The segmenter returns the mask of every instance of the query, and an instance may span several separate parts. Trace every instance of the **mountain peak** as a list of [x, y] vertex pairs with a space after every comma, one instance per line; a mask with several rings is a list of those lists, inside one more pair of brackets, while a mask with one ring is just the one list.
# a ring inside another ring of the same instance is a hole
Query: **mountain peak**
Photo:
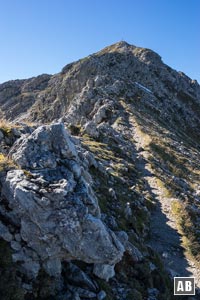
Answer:
[[122, 53], [127, 54], [125, 53], [130, 53], [136, 57], [141, 61], [148, 64], [151, 63], [160, 65], [161, 62], [162, 64], [161, 56], [152, 50], [147, 48], [140, 47], [133, 45], [130, 44], [125, 41], [120, 41], [106, 47], [97, 53], [97, 55], [102, 55], [108, 53]]
[[131, 45], [125, 41], [123, 40], [120, 41], [115, 43], [110, 46], [115, 46], [120, 48], [125, 47], [136, 47], [132, 45]]
[[135, 47], [137, 46], [131, 45], [125, 41], [120, 41], [118, 42], [117, 42], [106, 47], [99, 52], [99, 53], [103, 54], [101, 53], [106, 53], [119, 52], [130, 51], [138, 47]]

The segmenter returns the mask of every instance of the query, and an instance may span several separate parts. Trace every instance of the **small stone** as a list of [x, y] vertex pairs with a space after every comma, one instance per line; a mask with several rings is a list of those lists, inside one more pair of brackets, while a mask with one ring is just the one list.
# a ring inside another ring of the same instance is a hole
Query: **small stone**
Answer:
[[21, 246], [19, 242], [15, 241], [11, 241], [11, 248], [14, 250], [19, 251], [21, 248]]
[[93, 121], [89, 121], [91, 122], [86, 123], [84, 127], [84, 131], [90, 136], [96, 138], [99, 136], [99, 132], [97, 130], [96, 125]]
[[21, 235], [19, 234], [15, 234], [15, 240], [18, 242], [22, 241], [21, 240]]
[[106, 298], [106, 295], [105, 290], [104, 292], [103, 290], [99, 292], [97, 296], [97, 298], [98, 300], [102, 300]]
[[162, 255], [163, 258], [167, 259], [169, 255], [167, 252], [163, 252]]
[[116, 194], [113, 188], [109, 188], [109, 193], [112, 197], [112, 198], [116, 200], [117, 198]]
[[113, 168], [109, 167], [107, 167], [106, 170], [108, 173], [112, 173], [114, 171]]
[[151, 272], [152, 272], [158, 268], [155, 266], [156, 265], [151, 262], [149, 264], [149, 265]]
[[98, 277], [107, 281], [111, 278], [114, 277], [115, 274], [114, 267], [113, 265], [103, 264], [95, 264], [94, 266], [93, 273]]
[[128, 241], [125, 246], [126, 252], [131, 256], [132, 260], [136, 263], [141, 262], [144, 258], [144, 257], [140, 251], [139, 251], [137, 247], [136, 247], [131, 243]]
[[132, 210], [130, 206], [130, 203], [128, 202], [127, 201], [126, 206], [124, 211], [125, 217], [127, 220], [132, 216]]
[[61, 262], [59, 258], [55, 258], [55, 259], [48, 260], [45, 264], [44, 262], [44, 268], [49, 275], [52, 276], [59, 276], [61, 272]]
[[37, 262], [30, 259], [30, 260], [27, 261], [22, 265], [26, 273], [26, 274], [30, 279], [35, 278], [36, 278], [40, 269], [40, 264]]

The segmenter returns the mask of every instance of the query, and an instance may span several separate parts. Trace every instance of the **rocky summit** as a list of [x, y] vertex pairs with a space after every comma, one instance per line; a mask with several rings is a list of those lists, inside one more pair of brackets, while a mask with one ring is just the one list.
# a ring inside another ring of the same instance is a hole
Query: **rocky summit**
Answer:
[[158, 54], [149, 49], [133, 46], [123, 41], [108, 47], [94, 54], [65, 66], [60, 73], [53, 75], [44, 74], [34, 78], [10, 81], [0, 85], [0, 300], [7, 300], [118, 300], [166, 300], [175, 299], [173, 295], [173, 276], [196, 277], [196, 295], [192, 299], [200, 299], [200, 124], [200, 86], [196, 80], [192, 80], [183, 73], [175, 71], [164, 63]]

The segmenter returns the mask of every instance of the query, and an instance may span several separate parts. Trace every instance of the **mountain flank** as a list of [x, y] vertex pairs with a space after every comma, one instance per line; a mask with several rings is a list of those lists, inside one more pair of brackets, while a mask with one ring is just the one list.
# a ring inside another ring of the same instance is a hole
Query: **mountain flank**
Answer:
[[200, 87], [198, 82], [164, 64], [158, 54], [149, 49], [134, 46], [122, 41], [80, 60], [67, 65], [58, 74], [50, 75], [44, 74], [30, 79], [9, 81], [0, 85], [0, 288], [1, 300], [78, 300], [82, 299], [133, 300], [177, 299], [173, 297], [173, 277], [178, 276], [184, 277], [196, 276], [196, 296], [188, 299], [200, 299], [200, 168]]

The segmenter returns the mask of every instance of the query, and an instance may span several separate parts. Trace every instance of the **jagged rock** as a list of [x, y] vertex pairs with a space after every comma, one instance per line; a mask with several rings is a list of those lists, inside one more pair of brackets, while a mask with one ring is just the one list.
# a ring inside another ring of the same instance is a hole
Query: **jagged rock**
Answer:
[[[42, 126], [38, 128], [30, 135], [22, 136], [16, 143], [10, 151], [10, 155], [21, 168], [25, 168], [26, 171], [16, 169], [8, 172], [3, 184], [2, 195], [7, 201], [10, 208], [12, 217], [18, 225], [20, 229], [19, 233], [22, 239], [26, 244], [22, 250], [17, 249], [13, 256], [14, 261], [23, 261], [23, 267], [29, 276], [36, 277], [42, 266], [50, 276], [58, 276], [61, 272], [61, 260], [79, 259], [88, 263], [103, 264], [114, 264], [120, 260], [124, 252], [124, 248], [113, 232], [106, 227], [102, 222], [100, 218], [100, 213], [97, 201], [90, 185], [81, 174], [80, 170], [81, 162], [79, 161], [77, 151], [68, 134], [61, 123], [47, 126]], [[11, 238], [5, 226], [1, 228], [4, 229], [4, 235], [10, 242]], [[12, 248], [16, 248], [17, 243], [12, 243]]]
[[71, 141], [69, 137], [62, 124], [54, 124], [51, 126], [44, 126], [40, 127], [34, 131], [34, 133], [25, 139], [23, 138], [19, 139], [11, 151], [10, 154], [13, 158], [17, 164], [19, 164], [23, 168], [35, 169], [56, 168], [58, 162], [58, 158], [76, 159], [77, 155], [77, 152], [74, 145]]
[[92, 167], [92, 166], [96, 168], [98, 167], [98, 164], [94, 157], [94, 155], [88, 151], [85, 151], [83, 155], [86, 161], [87, 159], [88, 163], [88, 167]]
[[84, 127], [84, 129], [85, 133], [86, 133], [90, 136], [96, 138], [99, 136], [99, 131], [98, 133], [96, 125], [93, 121], [89, 121], [91, 122], [86, 123]]
[[126, 252], [132, 257], [133, 261], [137, 263], [142, 261], [144, 258], [144, 257], [140, 251], [139, 251], [137, 247], [135, 247], [132, 243], [128, 242], [127, 243], [125, 247], [126, 247]]
[[96, 124], [100, 124], [107, 116], [109, 111], [110, 113], [112, 106], [113, 103], [111, 102], [112, 103], [107, 103], [100, 107], [96, 113], [93, 118], [93, 122]]
[[120, 232], [115, 232], [115, 233], [120, 241], [123, 245], [127, 254], [128, 254], [135, 263], [141, 262], [144, 258], [144, 257], [140, 251], [139, 251], [137, 247], [135, 247], [132, 243], [128, 241], [128, 237], [127, 233], [123, 231], [118, 231]]
[[115, 265], [101, 264], [95, 264], [94, 266], [93, 273], [98, 277], [103, 279], [107, 281], [115, 275], [114, 266]]
[[93, 292], [96, 292], [98, 287], [97, 284], [92, 281], [89, 276], [78, 267], [75, 265], [71, 263], [69, 263], [67, 267], [65, 269], [67, 280], [69, 283], [80, 287], [85, 288]]

